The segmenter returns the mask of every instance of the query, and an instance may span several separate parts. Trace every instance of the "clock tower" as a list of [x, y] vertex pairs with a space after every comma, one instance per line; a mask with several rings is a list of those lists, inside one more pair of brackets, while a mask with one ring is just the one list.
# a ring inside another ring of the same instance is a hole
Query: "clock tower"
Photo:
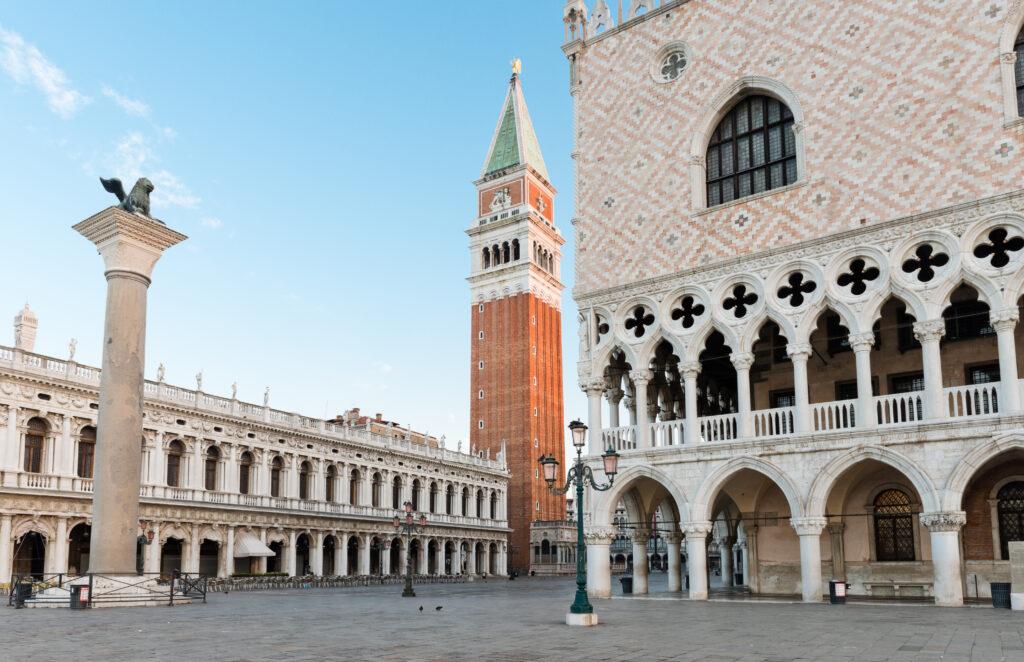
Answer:
[[555, 195], [525, 102], [517, 59], [480, 178], [476, 182], [478, 212], [469, 229], [471, 265], [469, 280], [471, 291], [471, 445], [475, 451], [489, 451], [492, 457], [504, 448], [510, 475], [507, 503], [510, 534], [509, 569], [525, 572], [530, 566], [529, 524], [536, 520], [565, 520], [565, 497], [551, 494], [538, 470], [538, 459], [542, 454], [554, 455], [565, 467], [561, 343], [561, 247], [565, 240], [555, 225], [553, 203]]

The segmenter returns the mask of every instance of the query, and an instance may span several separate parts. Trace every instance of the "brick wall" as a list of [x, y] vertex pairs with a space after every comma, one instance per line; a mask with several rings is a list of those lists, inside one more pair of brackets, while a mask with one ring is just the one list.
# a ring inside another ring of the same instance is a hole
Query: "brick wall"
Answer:
[[998, 558], [1001, 551], [993, 549], [992, 520], [989, 497], [995, 485], [1006, 477], [1024, 475], [1024, 454], [1018, 453], [995, 461], [993, 466], [978, 473], [969, 485], [963, 496], [962, 506], [967, 515], [967, 522], [962, 533], [964, 556], [965, 560], [989, 560]]

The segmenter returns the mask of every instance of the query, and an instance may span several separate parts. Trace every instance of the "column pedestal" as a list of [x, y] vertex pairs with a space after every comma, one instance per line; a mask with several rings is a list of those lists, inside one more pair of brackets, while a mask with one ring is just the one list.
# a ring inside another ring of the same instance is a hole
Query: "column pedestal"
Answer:
[[139, 497], [141, 478], [141, 448], [147, 291], [153, 269], [164, 250], [184, 240], [185, 236], [152, 219], [111, 207], [74, 226], [76, 230], [96, 245], [105, 262], [107, 293], [97, 433], [89, 572], [108, 575], [136, 575], [136, 542], [139, 531]]

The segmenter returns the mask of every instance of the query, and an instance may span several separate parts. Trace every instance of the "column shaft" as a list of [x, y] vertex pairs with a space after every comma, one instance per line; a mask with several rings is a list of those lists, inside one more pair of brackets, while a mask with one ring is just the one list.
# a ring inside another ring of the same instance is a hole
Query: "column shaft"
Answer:
[[751, 422], [751, 405], [750, 378], [749, 373], [754, 361], [753, 353], [733, 353], [730, 358], [737, 372], [737, 388], [738, 424], [737, 437], [742, 438], [752, 437]]
[[689, 598], [697, 600], [706, 600], [708, 596], [707, 553], [707, 536], [712, 528], [712, 523], [708, 521], [699, 521], [686, 523], [683, 528], [686, 536], [687, 556], [687, 565], [689, 580]]
[[874, 405], [874, 397], [872, 381], [871, 352], [874, 342], [874, 336], [872, 332], [850, 335], [849, 340], [855, 355], [857, 392], [856, 426], [860, 428], [874, 428], [877, 424], [877, 415]]
[[827, 522], [824, 518], [793, 518], [789, 521], [799, 536], [800, 550], [802, 597], [804, 602], [821, 602], [823, 595], [821, 565], [821, 544], [820, 535]]
[[990, 323], [995, 327], [997, 336], [1001, 389], [999, 408], [1000, 413], [1018, 412], [1021, 408], [1014, 331], [1017, 322], [1018, 314], [1016, 308], [1005, 311], [1000, 311], [990, 314]]
[[650, 535], [648, 534], [635, 537], [632, 545], [633, 553], [633, 594], [648, 594], [648, 568], [647, 541]]
[[812, 424], [810, 412], [807, 373], [807, 365], [811, 352], [810, 344], [788, 344], [787, 350], [792, 362], [793, 370], [795, 405], [795, 428], [797, 433], [806, 433], [812, 431]]
[[940, 340], [945, 331], [945, 322], [942, 318], [914, 324], [914, 335], [920, 343], [922, 348], [922, 364], [925, 388], [925, 418], [934, 419], [940, 419], [948, 416], [948, 408], [943, 398], [943, 388], [940, 346]]
[[684, 406], [685, 418], [684, 435], [686, 444], [693, 445], [700, 442], [701, 438], [697, 404], [697, 377], [699, 373], [700, 365], [697, 361], [685, 364], [680, 368], [684, 381]]
[[677, 534], [668, 536], [667, 545], [668, 581], [667, 591], [671, 592], [677, 592], [681, 591], [681, 537]]
[[633, 370], [630, 374], [634, 384], [636, 403], [635, 407], [637, 419], [637, 447], [642, 449], [652, 447], [648, 403], [648, 391], [647, 387], [651, 379], [651, 370]]
[[963, 584], [960, 553], [959, 532], [966, 521], [966, 514], [962, 511], [922, 513], [920, 520], [929, 529], [933, 568], [933, 584], [936, 606], [963, 606]]

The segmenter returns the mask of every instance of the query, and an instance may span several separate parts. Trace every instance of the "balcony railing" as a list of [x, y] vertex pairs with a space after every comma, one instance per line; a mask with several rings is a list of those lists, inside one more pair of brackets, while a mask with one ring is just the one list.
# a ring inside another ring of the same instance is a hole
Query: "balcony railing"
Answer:
[[[1002, 383], [994, 382], [976, 385], [943, 388], [941, 416], [929, 420], [936, 422], [1000, 414]], [[875, 425], [884, 428], [919, 424], [925, 420], [926, 399], [924, 390], [872, 397]], [[817, 434], [835, 432], [856, 428], [861, 417], [856, 399], [809, 404], [808, 411], [810, 431]], [[796, 433], [797, 407], [782, 407], [749, 412], [749, 439], [759, 439], [789, 436]], [[699, 443], [712, 443], [733, 441], [741, 438], [741, 415], [737, 413], [698, 417]], [[684, 446], [686, 424], [685, 420], [673, 420], [647, 424], [651, 447]], [[617, 451], [629, 451], [639, 448], [639, 426], [624, 426], [602, 430], [602, 448], [613, 448]], [[1015, 386], [1024, 392], [1024, 379]]]

